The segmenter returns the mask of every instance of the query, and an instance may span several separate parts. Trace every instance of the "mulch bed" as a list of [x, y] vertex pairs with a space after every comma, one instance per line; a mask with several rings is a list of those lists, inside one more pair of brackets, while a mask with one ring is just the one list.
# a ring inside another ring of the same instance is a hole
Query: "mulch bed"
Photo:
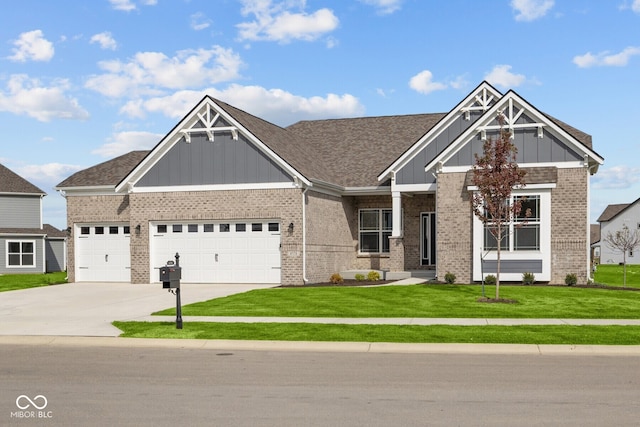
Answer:
[[343, 283], [336, 284], [329, 282], [318, 283], [310, 284], [306, 284], [301, 286], [297, 285], [282, 285], [278, 287], [286, 288], [291, 287], [291, 288], [310, 287], [344, 287], [367, 286], [377, 286], [392, 283], [395, 281], [386, 281], [382, 280], [372, 281], [364, 280], [360, 281], [354, 280], [344, 280]]

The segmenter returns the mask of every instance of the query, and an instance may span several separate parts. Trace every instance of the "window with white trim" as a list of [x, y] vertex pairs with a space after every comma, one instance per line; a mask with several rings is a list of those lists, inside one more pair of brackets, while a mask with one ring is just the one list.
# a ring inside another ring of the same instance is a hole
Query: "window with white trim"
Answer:
[[11, 268], [28, 267], [35, 267], [36, 263], [35, 248], [35, 241], [22, 241], [12, 240], [6, 242], [7, 263], [7, 267]]
[[392, 209], [361, 209], [359, 212], [359, 252], [368, 254], [385, 253], [389, 253], [389, 238], [392, 233]]
[[[511, 205], [515, 202], [521, 202], [521, 209], [519, 214], [510, 224], [506, 224], [502, 234], [501, 245], [501, 250], [516, 251], [540, 251], [540, 228], [541, 224], [540, 211], [540, 195], [513, 195], [509, 201]], [[491, 233], [490, 228], [494, 225], [488, 222], [484, 227], [484, 250], [493, 250], [497, 249], [497, 242], [495, 237]]]

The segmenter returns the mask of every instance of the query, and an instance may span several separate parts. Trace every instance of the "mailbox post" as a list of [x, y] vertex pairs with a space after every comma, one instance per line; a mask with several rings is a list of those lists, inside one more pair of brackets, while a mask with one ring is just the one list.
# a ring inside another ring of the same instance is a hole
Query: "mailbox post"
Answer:
[[179, 253], [175, 253], [175, 261], [168, 261], [166, 265], [160, 268], [160, 280], [163, 284], [163, 289], [168, 289], [168, 291], [176, 295], [176, 329], [182, 329], [182, 323], [181, 304], [180, 291], [181, 269], [179, 265]]

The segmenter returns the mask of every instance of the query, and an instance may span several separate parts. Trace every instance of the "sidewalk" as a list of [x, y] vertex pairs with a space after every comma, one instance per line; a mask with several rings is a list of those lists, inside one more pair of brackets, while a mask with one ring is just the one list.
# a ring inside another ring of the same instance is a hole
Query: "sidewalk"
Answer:
[[[319, 318], [297, 317], [243, 317], [221, 316], [182, 316], [183, 322], [209, 322], [232, 323], [307, 323], [330, 324], [340, 324], [397, 325], [413, 325], [418, 326], [441, 325], [470, 326], [480, 326], [493, 325], [504, 326], [527, 325], [569, 325], [573, 326], [590, 325], [619, 325], [640, 326], [640, 319], [564, 319], [516, 318], [512, 319], [502, 318]], [[129, 320], [152, 322], [175, 322], [175, 316], [144, 316]]]

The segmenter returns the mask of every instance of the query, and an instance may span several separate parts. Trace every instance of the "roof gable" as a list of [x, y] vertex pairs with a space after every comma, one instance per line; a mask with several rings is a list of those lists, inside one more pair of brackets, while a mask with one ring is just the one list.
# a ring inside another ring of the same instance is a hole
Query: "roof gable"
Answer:
[[46, 193], [28, 181], [6, 167], [0, 163], [0, 193], [30, 194], [39, 195], [46, 195]]
[[600, 216], [597, 220], [599, 223], [604, 222], [608, 222], [612, 220], [616, 217], [621, 214], [629, 208], [636, 204], [640, 203], [640, 198], [633, 201], [635, 202], [624, 204], [612, 204], [608, 205]]
[[86, 169], [77, 172], [67, 178], [57, 185], [56, 189], [65, 189], [81, 187], [108, 187], [113, 188], [121, 181], [123, 177], [132, 171], [150, 151], [133, 151]]
[[[302, 173], [288, 163], [266, 144], [267, 141], [276, 145], [278, 141], [284, 139], [285, 130], [236, 108], [207, 96], [205, 96], [144, 158], [140, 163], [123, 178], [116, 186], [116, 192], [122, 191], [125, 187], [132, 188], [159, 162], [178, 144], [190, 144], [193, 138], [205, 136], [208, 141], [213, 142], [218, 138], [222, 137], [236, 141], [242, 136], [242, 142], [252, 144], [267, 158], [293, 178], [309, 183]], [[263, 142], [262, 138], [268, 139]]]
[[[562, 122], [553, 119], [538, 110], [512, 90], [510, 90], [478, 119], [474, 124], [461, 134], [443, 151], [424, 167], [426, 171], [436, 169], [436, 165], [443, 165], [455, 156], [467, 144], [474, 139], [483, 140], [491, 133], [497, 133], [502, 126], [514, 133], [526, 130], [536, 132], [539, 137], [549, 132], [569, 149], [573, 151], [573, 155], [586, 159], [593, 174], [603, 162], [603, 158], [593, 151], [585, 142], [590, 142], [590, 138], [584, 138], [585, 143], [561, 126]], [[505, 121], [502, 125], [498, 123], [497, 118], [500, 113]], [[571, 128], [574, 133], [578, 133], [577, 129]], [[583, 137], [587, 134], [581, 133]]]

